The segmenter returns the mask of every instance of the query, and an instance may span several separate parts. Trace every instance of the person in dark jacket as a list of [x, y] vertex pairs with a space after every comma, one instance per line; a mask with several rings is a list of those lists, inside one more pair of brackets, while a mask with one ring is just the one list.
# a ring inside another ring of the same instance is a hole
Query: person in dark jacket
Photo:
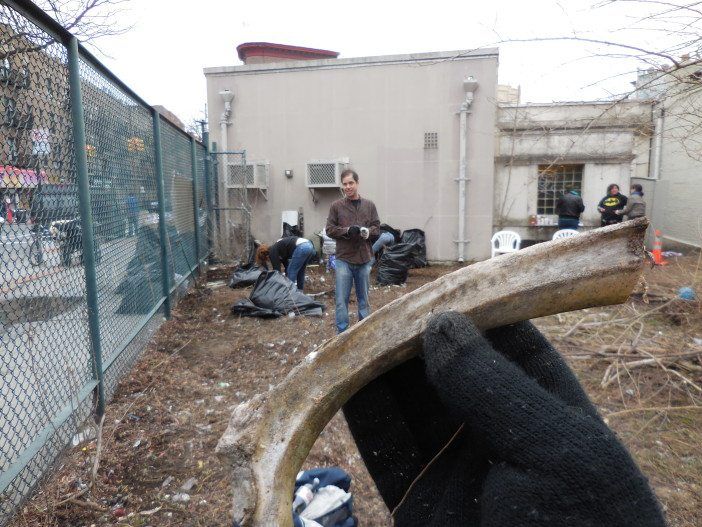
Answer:
[[577, 230], [580, 222], [580, 216], [585, 209], [583, 201], [580, 195], [580, 191], [576, 189], [570, 189], [557, 200], [555, 211], [558, 216], [558, 225], [559, 229], [570, 229]]
[[301, 292], [304, 288], [305, 272], [307, 264], [315, 253], [314, 247], [311, 241], [301, 237], [292, 236], [282, 238], [269, 247], [264, 244], [260, 245], [257, 251], [257, 260], [260, 265], [267, 268], [267, 261], [270, 260], [273, 270], [280, 271], [281, 265], [284, 267], [286, 276], [295, 283]]
[[626, 207], [615, 212], [621, 216], [627, 215], [627, 219], [632, 219], [646, 216], [646, 204], [643, 198], [643, 187], [639, 184], [635, 184], [631, 186], [631, 194], [629, 197]]
[[623, 218], [622, 216], [623, 215], [616, 213], [627, 205], [627, 197], [619, 192], [619, 186], [616, 184], [610, 184], [607, 188], [607, 195], [601, 199], [598, 205], [598, 210], [601, 214], [601, 226], [611, 225], [622, 222]]
[[358, 305], [358, 317], [360, 321], [370, 314], [370, 305], [368, 300], [369, 278], [373, 260], [372, 246], [370, 239], [380, 236], [380, 220], [374, 203], [358, 194], [358, 174], [352, 170], [345, 170], [341, 175], [341, 181], [345, 197], [332, 203], [327, 220], [325, 231], [327, 235], [336, 240], [336, 254], [335, 265], [336, 283], [335, 296], [336, 326], [339, 333], [345, 331], [349, 325], [348, 307], [351, 289], [354, 283]]

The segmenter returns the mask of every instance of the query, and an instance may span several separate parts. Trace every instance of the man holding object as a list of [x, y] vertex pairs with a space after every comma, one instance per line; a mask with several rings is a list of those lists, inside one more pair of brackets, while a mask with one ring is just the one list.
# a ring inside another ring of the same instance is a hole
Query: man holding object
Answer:
[[358, 173], [349, 169], [341, 173], [341, 182], [345, 197], [332, 203], [327, 220], [326, 234], [336, 240], [336, 283], [335, 296], [337, 333], [347, 330], [349, 323], [348, 306], [352, 285], [355, 284], [359, 321], [370, 314], [370, 307], [368, 299], [369, 278], [373, 260], [373, 254], [369, 238], [379, 236], [380, 220], [374, 203], [358, 194]]

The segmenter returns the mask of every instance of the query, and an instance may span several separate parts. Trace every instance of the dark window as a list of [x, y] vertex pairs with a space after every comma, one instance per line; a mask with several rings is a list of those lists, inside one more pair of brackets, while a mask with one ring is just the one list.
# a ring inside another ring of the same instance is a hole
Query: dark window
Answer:
[[582, 190], [582, 178], [584, 165], [580, 164], [562, 165], [539, 165], [537, 207], [537, 214], [555, 214], [555, 209], [556, 203], [559, 197], [569, 190]]

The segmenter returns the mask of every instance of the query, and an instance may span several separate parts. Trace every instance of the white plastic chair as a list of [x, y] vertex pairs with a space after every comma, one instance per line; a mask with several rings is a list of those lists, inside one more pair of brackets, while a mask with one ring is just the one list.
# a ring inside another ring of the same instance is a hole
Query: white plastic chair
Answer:
[[493, 235], [491, 240], [492, 250], [492, 258], [499, 254], [515, 252], [520, 249], [521, 239], [517, 233], [512, 231], [498, 231]]
[[552, 235], [552, 240], [555, 240], [565, 238], [573, 237], [578, 235], [578, 231], [573, 229], [560, 229], [562, 230], [558, 230]]

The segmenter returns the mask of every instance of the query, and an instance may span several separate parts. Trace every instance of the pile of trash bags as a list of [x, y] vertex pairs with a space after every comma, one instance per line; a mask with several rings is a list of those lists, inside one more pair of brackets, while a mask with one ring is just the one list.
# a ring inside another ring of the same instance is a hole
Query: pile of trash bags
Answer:
[[353, 514], [353, 498], [350, 492], [351, 478], [346, 472], [337, 467], [328, 467], [326, 468], [316, 468], [300, 472], [297, 476], [295, 484], [295, 493], [293, 501], [293, 521], [294, 527], [357, 527], [357, 521]]
[[385, 247], [378, 263], [377, 280], [378, 285], [398, 285], [406, 282], [409, 270], [413, 268], [419, 268], [427, 266], [425, 232], [420, 229], [409, 229], [404, 231], [398, 239], [397, 230], [385, 225], [380, 228], [386, 232], [392, 232], [395, 237], [396, 243]]
[[295, 315], [321, 316], [325, 308], [324, 304], [316, 301], [297, 289], [296, 285], [284, 275], [277, 271], [270, 271], [262, 269], [248, 298], [238, 301], [232, 306], [231, 310], [234, 315], [268, 318], [275, 318], [293, 313]]

